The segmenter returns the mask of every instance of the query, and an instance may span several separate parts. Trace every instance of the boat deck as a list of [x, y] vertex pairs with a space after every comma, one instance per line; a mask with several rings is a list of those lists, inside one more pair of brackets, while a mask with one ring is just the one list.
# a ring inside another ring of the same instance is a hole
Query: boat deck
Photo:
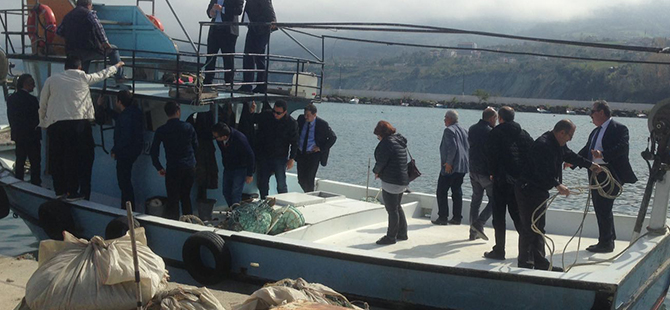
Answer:
[[[173, 100], [185, 103], [189, 103], [194, 100], [186, 95], [188, 86], [181, 84], [179, 90], [182, 97], [178, 99], [170, 95], [170, 88], [174, 94], [176, 90], [176, 85], [168, 86], [160, 83], [152, 82], [135, 81], [134, 86], [134, 96], [141, 98], [166, 101]], [[265, 99], [265, 94], [261, 93], [249, 93], [233, 91], [220, 91], [216, 92], [205, 92], [202, 98], [203, 102], [215, 102], [220, 103], [233, 102], [238, 102], [246, 100], [255, 100], [260, 101]], [[132, 82], [127, 82], [121, 86], [112, 86], [108, 85], [105, 89], [105, 92], [112, 93], [117, 93], [122, 90], [127, 90], [133, 87]], [[268, 93], [267, 95], [271, 100], [289, 97], [288, 95], [283, 95]], [[103, 84], [98, 84], [90, 87], [92, 92], [103, 92]], [[300, 99], [309, 101], [309, 99], [294, 97], [290, 97], [293, 100]]]
[[[392, 245], [381, 246], [374, 243], [386, 233], [387, 223], [383, 222], [347, 231], [320, 239], [316, 243], [388, 253], [399, 259], [415, 259], [426, 258], [444, 260], [448, 260], [455, 263], [465, 263], [480, 264], [482, 268], [490, 270], [507, 271], [511, 267], [517, 267], [518, 245], [518, 233], [514, 230], [507, 230], [506, 245], [506, 260], [495, 260], [483, 258], [483, 253], [491, 250], [495, 243], [493, 235], [494, 231], [491, 227], [485, 227], [485, 233], [490, 239], [486, 241], [482, 239], [469, 240], [469, 224], [439, 226], [432, 224], [428, 218], [407, 218], [409, 241], [400, 241]], [[599, 261], [611, 257], [617, 253], [596, 254], [584, 250], [587, 246], [597, 243], [597, 239], [591, 238], [582, 238], [579, 252], [576, 237], [570, 244], [565, 256], [565, 266], [572, 264], [577, 254], [579, 263]], [[555, 252], [553, 264], [559, 267], [563, 266], [561, 257], [565, 244], [569, 242], [570, 236], [550, 234], [548, 236], [555, 241]], [[571, 272], [590, 272], [609, 266], [608, 262], [596, 265], [575, 267]], [[615, 250], [619, 251], [629, 246], [627, 241], [617, 241]]]

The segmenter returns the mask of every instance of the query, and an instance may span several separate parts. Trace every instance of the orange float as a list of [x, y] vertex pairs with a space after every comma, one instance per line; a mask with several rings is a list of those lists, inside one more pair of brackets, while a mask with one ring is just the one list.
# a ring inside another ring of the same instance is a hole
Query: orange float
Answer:
[[159, 30], [164, 31], [164, 27], [161, 22], [158, 18], [152, 15], [146, 15], [149, 20], [157, 27], [155, 28], [161, 29]]
[[27, 32], [33, 46], [43, 47], [48, 43], [52, 43], [55, 37], [56, 25], [56, 19], [53, 12], [49, 6], [42, 4], [38, 4], [31, 9], [28, 16], [27, 25]]

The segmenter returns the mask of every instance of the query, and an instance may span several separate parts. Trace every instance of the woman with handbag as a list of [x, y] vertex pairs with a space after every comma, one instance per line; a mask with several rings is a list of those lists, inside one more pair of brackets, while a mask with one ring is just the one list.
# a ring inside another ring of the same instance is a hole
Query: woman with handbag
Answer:
[[381, 245], [394, 244], [398, 240], [408, 240], [407, 223], [405, 215], [401, 207], [401, 201], [403, 193], [406, 189], [409, 182], [407, 163], [407, 140], [401, 135], [397, 133], [395, 128], [388, 121], [379, 121], [373, 132], [380, 141], [377, 146], [374, 153], [376, 162], [373, 170], [376, 178], [380, 178], [382, 183], [382, 196], [386, 210], [388, 213], [388, 225], [387, 234], [378, 240], [376, 243]]

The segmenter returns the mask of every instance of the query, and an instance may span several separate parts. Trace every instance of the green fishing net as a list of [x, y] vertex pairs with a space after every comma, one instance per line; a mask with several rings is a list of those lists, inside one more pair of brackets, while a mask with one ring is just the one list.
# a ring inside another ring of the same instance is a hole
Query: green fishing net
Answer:
[[226, 220], [222, 222], [221, 227], [225, 229], [237, 231], [246, 231], [264, 234], [274, 235], [303, 226], [305, 222], [303, 215], [294, 206], [276, 207], [271, 206], [270, 199], [242, 204], [234, 209]]

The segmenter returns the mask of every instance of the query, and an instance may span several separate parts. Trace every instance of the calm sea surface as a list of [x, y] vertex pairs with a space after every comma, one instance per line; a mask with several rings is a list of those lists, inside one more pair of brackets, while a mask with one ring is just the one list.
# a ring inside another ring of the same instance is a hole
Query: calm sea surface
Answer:
[[[434, 108], [356, 105], [332, 103], [318, 104], [318, 116], [328, 121], [339, 138], [331, 151], [328, 167], [320, 167], [317, 177], [361, 185], [365, 185], [368, 172], [368, 159], [374, 164], [373, 152], [378, 141], [372, 132], [378, 120], [386, 120], [396, 127], [398, 131], [408, 139], [409, 147], [423, 175], [411, 184], [411, 190], [421, 192], [434, 193], [440, 167], [439, 154], [439, 145], [444, 127], [443, 118], [446, 110]], [[624, 118], [616, 118], [630, 128], [631, 161], [639, 179], [638, 183], [626, 186], [621, 197], [617, 199], [615, 206], [616, 213], [635, 215], [639, 207], [648, 175], [647, 165], [639, 155], [646, 147], [648, 132], [646, 119]], [[579, 150], [586, 142], [589, 133], [594, 128], [589, 116], [525, 113], [517, 113], [516, 120], [535, 138], [551, 128], [560, 119], [569, 118], [578, 126], [573, 140], [567, 145], [575, 151]], [[17, 255], [37, 248], [37, 243], [21, 220], [10, 217], [0, 220], [0, 255]], [[567, 198], [561, 197], [551, 207], [576, 210], [583, 209], [586, 201], [586, 195], [575, 195]], [[564, 183], [569, 186], [578, 186], [587, 184], [586, 170], [569, 170], [564, 171]], [[481, 111], [467, 110], [459, 110], [460, 118], [459, 122], [466, 128], [478, 121], [481, 116]], [[6, 109], [4, 101], [0, 101], [0, 123], [6, 124]], [[467, 175], [463, 187], [465, 197], [470, 197], [471, 191]], [[379, 187], [381, 183], [372, 176], [370, 180], [370, 187]], [[301, 111], [296, 111], [292, 116], [297, 117]]]

